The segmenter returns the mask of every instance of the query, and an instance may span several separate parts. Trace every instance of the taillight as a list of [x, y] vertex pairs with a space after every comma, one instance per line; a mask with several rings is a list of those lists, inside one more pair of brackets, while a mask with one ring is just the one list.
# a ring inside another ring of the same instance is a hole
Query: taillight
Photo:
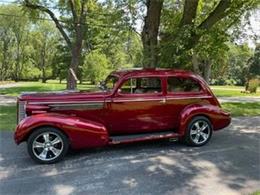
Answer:
[[26, 101], [19, 101], [18, 99], [17, 106], [17, 123], [18, 123], [22, 120], [27, 116], [26, 113]]

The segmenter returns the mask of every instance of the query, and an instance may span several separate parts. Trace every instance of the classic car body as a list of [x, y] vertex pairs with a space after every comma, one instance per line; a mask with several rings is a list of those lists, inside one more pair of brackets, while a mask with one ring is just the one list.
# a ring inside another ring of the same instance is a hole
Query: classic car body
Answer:
[[[115, 71], [110, 74], [105, 82], [111, 86], [97, 92], [87, 92], [83, 91], [77, 92], [43, 93], [38, 93], [24, 94], [19, 97], [17, 102], [18, 112], [18, 125], [16, 129], [14, 138], [17, 144], [26, 141], [32, 137], [36, 139], [37, 135], [36, 131], [41, 129], [41, 136], [45, 136], [47, 131], [55, 128], [54, 137], [59, 136], [59, 132], [66, 137], [69, 146], [76, 149], [90, 147], [97, 147], [111, 144], [115, 144], [157, 139], [173, 138], [184, 139], [187, 134], [187, 130], [196, 117], [198, 130], [189, 130], [192, 132], [201, 130], [207, 126], [207, 136], [201, 132], [201, 138], [195, 138], [201, 141], [205, 137], [205, 142], [197, 144], [193, 143], [191, 145], [199, 146], [205, 144], [211, 136], [211, 131], [215, 131], [228, 126], [231, 120], [229, 113], [222, 110], [216, 98], [206, 83], [201, 77], [190, 72], [180, 70], [160, 69], [144, 69], [140, 70], [131, 70]], [[31, 144], [38, 143], [38, 148], [42, 147], [47, 148], [44, 155], [48, 156], [48, 149], [45, 142], [38, 137], [38, 142], [31, 140]], [[59, 158], [41, 159], [31, 156], [39, 162], [47, 163], [56, 162]], [[48, 144], [52, 141], [48, 134]], [[169, 89], [172, 85], [173, 89]], [[185, 86], [182, 84], [186, 82]]]

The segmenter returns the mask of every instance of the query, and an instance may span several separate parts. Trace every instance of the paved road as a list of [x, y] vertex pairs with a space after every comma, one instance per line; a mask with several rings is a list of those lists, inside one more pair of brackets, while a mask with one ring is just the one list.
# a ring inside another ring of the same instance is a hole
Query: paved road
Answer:
[[248, 118], [242, 117], [233, 119], [233, 125], [224, 130], [215, 133], [210, 143], [203, 147], [197, 148], [188, 147], [177, 143], [171, 143], [167, 141], [157, 141], [153, 143], [142, 143], [109, 147], [98, 149], [90, 149], [68, 154], [64, 161], [53, 165], [40, 165], [36, 164], [28, 157], [25, 143], [17, 147], [13, 142], [11, 132], [1, 132], [0, 137], [0, 193], [5, 195], [14, 194], [103, 194], [194, 194], [212, 194], [216, 195], [233, 194], [247, 194], [260, 188], [260, 117], [254, 117]]
[[2, 95], [0, 95], [0, 106], [3, 105], [14, 105], [16, 102], [17, 98], [12, 96]]
[[0, 84], [0, 89], [11, 88], [12, 87], [16, 87], [22, 85], [22, 83], [8, 83], [4, 84]]
[[229, 102], [259, 102], [260, 104], [260, 96], [254, 96], [256, 97], [249, 96], [245, 96], [243, 97], [218, 97], [218, 99], [220, 103]]

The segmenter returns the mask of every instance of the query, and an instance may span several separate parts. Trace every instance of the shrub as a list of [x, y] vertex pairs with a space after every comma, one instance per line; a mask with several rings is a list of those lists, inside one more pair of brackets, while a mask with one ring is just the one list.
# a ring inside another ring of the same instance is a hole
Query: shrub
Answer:
[[26, 66], [22, 72], [21, 76], [21, 80], [28, 81], [35, 81], [39, 80], [39, 79], [41, 76], [41, 72], [38, 68], [31, 66], [27, 66], [27, 68]]
[[86, 56], [85, 59], [82, 69], [83, 73], [83, 78], [86, 80], [91, 81], [91, 83], [96, 84], [100, 81], [106, 78], [106, 77], [110, 71], [109, 70], [109, 64], [110, 62], [106, 56], [100, 52], [96, 50], [94, 51], [93, 51]]
[[232, 79], [227, 79], [225, 82], [226, 85], [236, 85], [237, 84], [236, 80]]
[[225, 85], [226, 84], [225, 79], [221, 78], [217, 78], [219, 79], [212, 79], [210, 83], [212, 84], [210, 85]]
[[259, 83], [259, 79], [253, 79], [249, 80], [249, 81], [247, 90], [251, 93], [256, 93], [257, 89], [258, 86], [260, 82]]

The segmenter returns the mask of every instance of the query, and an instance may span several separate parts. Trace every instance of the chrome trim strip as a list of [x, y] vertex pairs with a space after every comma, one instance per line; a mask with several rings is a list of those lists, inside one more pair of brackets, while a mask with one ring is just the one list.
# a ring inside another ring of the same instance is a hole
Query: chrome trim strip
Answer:
[[184, 99], [182, 100], [189, 99], [198, 99], [207, 98], [211, 98], [211, 96], [199, 96], [195, 97], [172, 97], [168, 98], [170, 97], [153, 98], [145, 99], [147, 98], [131, 99], [127, 99], [113, 100], [115, 101], [111, 100], [105, 101], [108, 102], [116, 102], [114, 103], [123, 102], [136, 102], [151, 101], [158, 101], [167, 100], [165, 101], [170, 100], [180, 100]]
[[137, 99], [127, 99], [115, 100], [109, 101], [112, 102], [116, 102], [114, 103], [121, 102], [136, 102], [151, 101], [160, 101], [164, 99], [167, 99], [163, 97], [162, 98], [152, 99], [151, 98], [149, 99], [144, 98], [140, 99], [141, 98]]
[[182, 99], [194, 99], [207, 98], [212, 98], [212, 96], [195, 96], [191, 97], [166, 97], [166, 100]]
[[49, 102], [43, 102], [45, 101], [41, 102], [35, 102], [31, 101], [33, 102], [29, 102], [27, 103], [33, 105], [42, 104], [40, 105], [45, 104], [79, 104], [83, 103], [81, 104], [96, 103], [104, 103], [104, 101], [74, 101], [58, 102], [59, 101], [55, 102], [57, 101]]
[[51, 110], [89, 110], [102, 109], [104, 107], [104, 103], [89, 103], [87, 104], [50, 104]]

